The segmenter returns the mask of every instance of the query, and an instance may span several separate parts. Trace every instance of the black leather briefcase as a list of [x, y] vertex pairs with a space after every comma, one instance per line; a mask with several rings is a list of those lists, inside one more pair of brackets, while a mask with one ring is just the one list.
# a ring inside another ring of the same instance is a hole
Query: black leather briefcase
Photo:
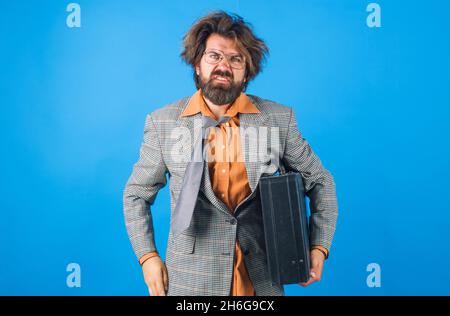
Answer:
[[295, 172], [291, 172], [285, 173], [283, 168], [281, 174], [261, 177], [259, 185], [263, 219], [268, 265], [273, 285], [291, 284], [296, 283], [305, 282], [309, 279], [310, 273], [310, 261], [309, 234], [307, 214], [305, 199], [305, 192], [301, 175]]

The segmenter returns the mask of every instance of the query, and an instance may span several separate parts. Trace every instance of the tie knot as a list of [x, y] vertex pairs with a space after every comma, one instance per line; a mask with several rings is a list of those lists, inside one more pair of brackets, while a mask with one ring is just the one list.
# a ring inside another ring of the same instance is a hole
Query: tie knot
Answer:
[[223, 116], [216, 120], [212, 118], [207, 116], [203, 116], [203, 128], [206, 129], [210, 127], [214, 127], [226, 122], [230, 120], [232, 118], [229, 116]]

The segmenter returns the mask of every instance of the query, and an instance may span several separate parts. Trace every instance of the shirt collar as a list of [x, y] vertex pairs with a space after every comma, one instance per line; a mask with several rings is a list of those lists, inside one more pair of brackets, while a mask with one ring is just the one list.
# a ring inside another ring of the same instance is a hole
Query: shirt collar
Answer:
[[[215, 118], [214, 114], [211, 111], [204, 100], [203, 95], [201, 89], [198, 89], [194, 95], [190, 99], [188, 104], [180, 116], [184, 117], [196, 114], [200, 112], [203, 116], [207, 116]], [[260, 113], [260, 110], [252, 103], [250, 99], [245, 93], [241, 92], [237, 99], [233, 102], [226, 112], [225, 115], [232, 117], [236, 116], [239, 113]]]

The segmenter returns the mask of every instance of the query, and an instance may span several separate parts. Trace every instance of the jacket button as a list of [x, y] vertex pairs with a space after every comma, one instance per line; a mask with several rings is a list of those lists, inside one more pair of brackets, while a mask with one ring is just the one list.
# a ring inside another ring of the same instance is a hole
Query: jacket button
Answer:
[[243, 250], [244, 255], [248, 255], [250, 251], [248, 251], [250, 250], [246, 248], [244, 249]]
[[231, 220], [229, 221], [231, 225], [235, 225], [237, 222], [235, 218], [231, 218], [233, 219], [229, 219]]

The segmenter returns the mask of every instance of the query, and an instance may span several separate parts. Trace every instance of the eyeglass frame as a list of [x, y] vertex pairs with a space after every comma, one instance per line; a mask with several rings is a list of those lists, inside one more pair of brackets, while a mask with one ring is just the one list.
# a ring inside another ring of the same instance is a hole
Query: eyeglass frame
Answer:
[[[202, 55], [205, 55], [211, 52], [214, 52], [220, 55], [220, 59], [215, 63], [210, 63], [205, 60], [208, 64], [215, 65], [220, 63], [224, 58], [224, 56], [227, 60], [227, 61], [231, 68], [239, 70], [245, 69], [246, 62], [245, 58], [246, 57], [239, 53], [237, 54], [226, 54], [222, 51], [217, 49], [208, 49], [210, 50], [205, 50]], [[242, 68], [239, 68], [233, 67], [231, 62], [230, 59], [230, 58], [238, 56], [242, 58], [243, 60], [243, 64]]]

